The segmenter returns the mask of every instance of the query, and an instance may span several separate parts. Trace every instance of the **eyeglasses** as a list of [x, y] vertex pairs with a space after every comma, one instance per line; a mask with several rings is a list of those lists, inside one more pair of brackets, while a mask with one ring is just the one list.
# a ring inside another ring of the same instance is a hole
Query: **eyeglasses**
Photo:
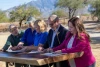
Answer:
[[50, 24], [48, 25], [52, 26], [56, 23], [54, 21], [50, 21], [49, 19]]
[[55, 23], [52, 23], [48, 25], [52, 26], [55, 25], [53, 24]]
[[52, 23], [48, 25], [52, 26], [60, 19], [57, 17], [52, 21], [51, 21], [49, 17], [49, 22], [52, 22]]

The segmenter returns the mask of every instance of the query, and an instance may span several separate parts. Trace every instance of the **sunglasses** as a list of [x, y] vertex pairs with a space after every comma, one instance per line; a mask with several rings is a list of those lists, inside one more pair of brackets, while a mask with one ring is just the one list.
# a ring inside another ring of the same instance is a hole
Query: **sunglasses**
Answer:
[[52, 23], [48, 25], [52, 26], [60, 19], [57, 17], [52, 21], [50, 21], [50, 17], [49, 19], [49, 22], [52, 22]]
[[52, 26], [55, 25], [53, 24], [55, 23], [52, 23], [48, 25]]

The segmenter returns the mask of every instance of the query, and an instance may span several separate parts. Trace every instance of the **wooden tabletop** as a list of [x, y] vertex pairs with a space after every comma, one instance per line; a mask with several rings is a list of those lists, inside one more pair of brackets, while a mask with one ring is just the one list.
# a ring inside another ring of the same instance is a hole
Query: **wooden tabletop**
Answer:
[[31, 54], [27, 53], [12, 53], [4, 52], [0, 52], [0, 61], [11, 62], [19, 63], [26, 64], [35, 65], [39, 66], [51, 63], [62, 61], [74, 58], [81, 57], [83, 54], [83, 52], [73, 53], [66, 54], [62, 54], [57, 56], [46, 56], [40, 53], [29, 53]]

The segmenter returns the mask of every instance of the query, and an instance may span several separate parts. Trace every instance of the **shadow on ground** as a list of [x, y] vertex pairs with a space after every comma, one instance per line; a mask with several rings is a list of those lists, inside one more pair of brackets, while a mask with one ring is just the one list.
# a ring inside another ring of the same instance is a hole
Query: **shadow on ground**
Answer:
[[92, 42], [90, 43], [95, 44], [100, 44], [100, 37], [91, 37]]
[[100, 23], [100, 22], [96, 21], [83, 21], [83, 23]]
[[95, 33], [96, 34], [100, 34], [100, 32], [95, 31], [91, 30], [87, 30], [87, 32], [94, 34]]

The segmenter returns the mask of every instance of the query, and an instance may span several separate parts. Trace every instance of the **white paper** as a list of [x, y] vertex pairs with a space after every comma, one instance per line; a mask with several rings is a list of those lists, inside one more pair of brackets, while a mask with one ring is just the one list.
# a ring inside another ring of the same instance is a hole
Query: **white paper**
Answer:
[[50, 53], [45, 53], [41, 55], [52, 56], [57, 56], [62, 54], [58, 54]]
[[23, 52], [20, 50], [14, 50], [16, 51], [11, 50], [7, 50], [7, 52]]
[[39, 51], [37, 51], [32, 50], [32, 51], [28, 53], [39, 53]]

